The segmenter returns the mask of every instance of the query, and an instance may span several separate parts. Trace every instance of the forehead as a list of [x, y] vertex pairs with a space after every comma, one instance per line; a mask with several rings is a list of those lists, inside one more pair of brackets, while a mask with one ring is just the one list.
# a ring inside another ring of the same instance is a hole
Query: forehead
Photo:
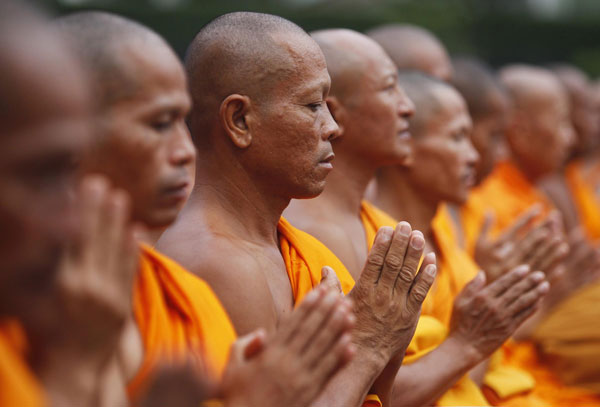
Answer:
[[[439, 104], [437, 111], [429, 121], [432, 129], [440, 130], [444, 129], [449, 130], [470, 129], [473, 125], [465, 102], [461, 95], [455, 90], [446, 86], [437, 86], [435, 90], [435, 95]], [[434, 131], [433, 134], [441, 134], [437, 131]]]

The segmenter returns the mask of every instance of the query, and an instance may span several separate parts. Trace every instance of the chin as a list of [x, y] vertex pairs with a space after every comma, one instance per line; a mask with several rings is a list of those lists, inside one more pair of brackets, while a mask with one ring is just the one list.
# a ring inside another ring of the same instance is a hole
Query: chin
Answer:
[[307, 185], [302, 191], [299, 191], [291, 198], [296, 199], [310, 199], [315, 198], [321, 194], [324, 191], [326, 183], [327, 182], [323, 181], [316, 184], [311, 185]]

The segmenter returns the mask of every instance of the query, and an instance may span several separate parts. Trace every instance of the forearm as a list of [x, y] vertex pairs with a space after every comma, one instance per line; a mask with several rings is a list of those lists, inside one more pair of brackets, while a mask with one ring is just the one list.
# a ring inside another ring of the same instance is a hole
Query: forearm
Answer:
[[463, 376], [476, 365], [481, 362], [481, 358], [461, 343], [450, 336], [438, 347], [430, 353], [411, 364], [404, 364], [400, 369], [395, 379], [391, 406], [398, 407], [432, 405]]
[[63, 360], [55, 360], [47, 363], [40, 371], [40, 378], [42, 382], [48, 398], [48, 405], [53, 406], [96, 406], [99, 402], [97, 389], [100, 378], [100, 372], [96, 369], [84, 365], [80, 363]]
[[381, 374], [377, 377], [369, 393], [377, 394], [384, 407], [385, 406], [389, 406], [391, 402], [393, 388], [395, 380], [400, 368], [401, 368], [404, 355], [403, 352], [402, 357], [398, 357], [391, 361], [383, 370]]
[[367, 352], [357, 352], [352, 361], [333, 377], [329, 382], [315, 402], [310, 405], [313, 407], [350, 407], [361, 406], [366, 396], [372, 387], [375, 380], [380, 374], [386, 365], [383, 361], [379, 361]]

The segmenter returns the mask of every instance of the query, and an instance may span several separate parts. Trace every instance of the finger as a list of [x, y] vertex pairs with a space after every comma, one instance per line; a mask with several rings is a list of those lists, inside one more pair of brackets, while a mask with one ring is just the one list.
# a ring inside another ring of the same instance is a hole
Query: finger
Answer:
[[539, 249], [541, 245], [543, 249], [543, 246], [552, 239], [549, 230], [539, 225], [529, 230], [524, 238], [519, 243], [516, 247], [514, 256], [518, 264], [526, 263], [532, 266], [531, 261], [539, 255]]
[[328, 292], [324, 297], [322, 301], [317, 304], [305, 318], [299, 321], [293, 329], [293, 335], [288, 338], [288, 345], [291, 350], [298, 353], [302, 352], [318, 333], [319, 329], [321, 329], [332, 315], [337, 306], [343, 299], [338, 293]]
[[521, 233], [529, 227], [531, 221], [541, 213], [541, 206], [538, 204], [536, 204], [531, 207], [514, 222], [508, 229], [503, 232], [498, 240], [504, 242], [513, 240]]
[[321, 280], [319, 284], [325, 287], [327, 291], [332, 291], [341, 295], [343, 295], [342, 286], [341, 288], [341, 283], [334, 270], [330, 266], [326, 266], [322, 268], [322, 275]]
[[534, 289], [545, 280], [545, 276], [543, 272], [539, 271], [534, 271], [536, 272], [531, 273], [524, 277], [513, 286], [507, 290], [499, 297], [502, 309], [504, 309], [518, 299], [523, 295]]
[[129, 199], [124, 191], [114, 191], [109, 198], [107, 212], [108, 217], [105, 221], [103, 237], [106, 240], [102, 246], [103, 251], [102, 255], [107, 259], [105, 261], [108, 266], [106, 277], [112, 276], [116, 277], [114, 281], [122, 284], [124, 276], [122, 275], [128, 271], [123, 268], [124, 263], [128, 262], [128, 258], [122, 257], [125, 253], [124, 248], [125, 241], [128, 237], [129, 203]]
[[380, 277], [386, 255], [389, 249], [392, 240], [393, 230], [391, 227], [383, 227], [378, 230], [372, 247], [368, 255], [366, 264], [359, 280], [371, 285], [376, 284]]
[[501, 296], [506, 290], [510, 289], [518, 282], [529, 273], [530, 269], [529, 265], [520, 265], [502, 276], [490, 284], [484, 289], [486, 292], [485, 294], [493, 298]]
[[436, 260], [434, 252], [427, 254], [411, 288], [407, 305], [410, 311], [414, 313], [419, 312], [424, 301], [430, 289], [434, 282], [437, 271]]
[[394, 288], [394, 293], [404, 299], [408, 294], [413, 284], [425, 246], [425, 240], [422, 233], [419, 231], [414, 231], [411, 236], [407, 252], [404, 259], [404, 262], [397, 276]]
[[400, 222], [397, 226], [393, 234], [390, 246], [385, 258], [380, 278], [377, 285], [390, 289], [390, 294], [394, 286], [398, 273], [401, 269], [404, 262], [408, 244], [411, 237], [411, 226], [406, 222]]
[[541, 270], [545, 272], [551, 269], [565, 258], [569, 251], [568, 244], [561, 238], [556, 236], [549, 241], [545, 248], [541, 248], [538, 250], [539, 256], [534, 257], [530, 263], [533, 270]]
[[255, 357], [263, 351], [265, 346], [266, 338], [266, 332], [262, 327], [253, 332], [251, 337], [249, 341], [247, 341], [243, 350], [243, 355], [245, 360], [249, 360]]
[[325, 287], [319, 285], [308, 293], [304, 298], [298, 307], [294, 310], [289, 318], [281, 323], [278, 328], [276, 334], [272, 337], [272, 341], [276, 342], [287, 343], [292, 339], [297, 329], [323, 299], [327, 291]]
[[[257, 342], [264, 342], [265, 334], [264, 329], [258, 329], [248, 334], [240, 337], [231, 345], [230, 358], [230, 363], [243, 363], [246, 359], [246, 349], [249, 347], [253, 348], [257, 347]], [[247, 352], [252, 356], [252, 351]]]
[[488, 237], [495, 221], [495, 216], [493, 212], [492, 211], [488, 211], [485, 215], [481, 229], [477, 240], [478, 244], [482, 244], [484, 242], [488, 240]]
[[484, 272], [480, 270], [476, 276], [469, 282], [465, 286], [459, 295], [459, 297], [465, 297], [470, 298], [472, 297], [485, 287], [486, 281], [486, 276]]
[[[82, 181], [81, 190], [81, 219], [82, 225], [81, 229], [82, 233], [81, 238], [83, 260], [85, 264], [96, 264], [99, 230], [101, 227], [103, 207], [108, 189], [108, 183], [104, 177], [100, 176], [88, 176]], [[88, 267], [83, 268], [88, 270]]]
[[533, 289], [530, 290], [521, 296], [508, 307], [508, 315], [519, 315], [525, 310], [531, 307], [548, 293], [550, 285], [547, 281], [543, 281]]
[[319, 360], [329, 353], [341, 336], [345, 333], [350, 333], [355, 321], [355, 317], [352, 313], [351, 307], [344, 301], [340, 301], [333, 310], [329, 319], [321, 326], [312, 339], [308, 341], [300, 356], [309, 366], [313, 366], [317, 364]]
[[320, 359], [319, 359], [317, 364], [313, 366], [311, 370], [315, 373], [315, 381], [318, 385], [322, 385], [328, 382], [328, 380], [352, 359], [356, 351], [352, 342], [352, 338], [350, 334], [346, 333], [339, 338], [330, 352], [326, 354]]
[[514, 316], [513, 321], [513, 332], [525, 321], [537, 312], [541, 307], [543, 301], [543, 297], [541, 297], [529, 307], [525, 308], [521, 312]]

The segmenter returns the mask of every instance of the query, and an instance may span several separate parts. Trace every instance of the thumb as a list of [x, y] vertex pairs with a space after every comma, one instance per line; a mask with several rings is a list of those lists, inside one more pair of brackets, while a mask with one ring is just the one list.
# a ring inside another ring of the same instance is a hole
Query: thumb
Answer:
[[322, 268], [322, 275], [320, 285], [325, 287], [328, 292], [332, 291], [343, 295], [342, 286], [341, 288], [341, 283], [334, 270], [330, 266], [326, 266]]
[[487, 239], [495, 220], [495, 216], [493, 212], [489, 211], [487, 211], [484, 217], [483, 223], [478, 237], [478, 242], [481, 242], [487, 240]]
[[264, 329], [260, 328], [237, 339], [232, 346], [231, 357], [233, 359], [237, 362], [242, 362], [256, 356], [261, 353], [264, 347], [266, 339], [266, 333]]
[[480, 270], [476, 276], [466, 285], [461, 292], [470, 297], [476, 293], [484, 287], [486, 283], [486, 277], [484, 271]]

